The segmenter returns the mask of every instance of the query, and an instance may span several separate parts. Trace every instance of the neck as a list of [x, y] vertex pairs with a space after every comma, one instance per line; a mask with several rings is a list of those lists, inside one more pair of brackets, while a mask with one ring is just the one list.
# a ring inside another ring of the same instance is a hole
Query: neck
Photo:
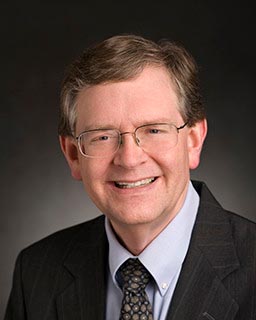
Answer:
[[130, 252], [135, 256], [138, 256], [153, 240], [157, 235], [153, 235], [149, 232], [145, 232], [145, 228], [136, 227], [132, 229], [134, 230], [127, 230], [127, 228], [126, 227], [123, 231], [117, 230], [119, 231], [115, 232], [118, 239], [121, 244]]
[[145, 224], [129, 225], [125, 225], [115, 224], [115, 222], [111, 221], [112, 228], [119, 242], [130, 252], [134, 255], [137, 256], [153, 241], [170, 222], [174, 217], [169, 220], [166, 224], [152, 227], [152, 225]]

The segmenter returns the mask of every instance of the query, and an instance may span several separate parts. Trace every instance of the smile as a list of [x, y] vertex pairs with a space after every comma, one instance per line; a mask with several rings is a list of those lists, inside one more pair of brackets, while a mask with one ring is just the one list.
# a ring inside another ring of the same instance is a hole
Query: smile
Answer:
[[115, 182], [115, 185], [116, 187], [124, 189], [135, 188], [148, 185], [155, 181], [157, 179], [154, 177], [146, 179], [145, 179], [134, 182]]

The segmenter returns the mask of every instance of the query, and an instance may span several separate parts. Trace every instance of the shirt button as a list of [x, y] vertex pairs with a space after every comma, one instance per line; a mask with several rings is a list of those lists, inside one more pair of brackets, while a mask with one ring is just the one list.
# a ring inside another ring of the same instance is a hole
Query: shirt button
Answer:
[[167, 283], [162, 283], [162, 289], [167, 289], [168, 285]]

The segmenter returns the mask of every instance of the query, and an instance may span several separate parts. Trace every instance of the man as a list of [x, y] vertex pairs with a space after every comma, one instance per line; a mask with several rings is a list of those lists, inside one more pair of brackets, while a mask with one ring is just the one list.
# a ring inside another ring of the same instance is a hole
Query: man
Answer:
[[167, 41], [155, 43], [138, 36], [128, 35], [113, 37], [89, 48], [70, 67], [63, 82], [59, 131], [61, 146], [74, 178], [82, 181], [86, 191], [104, 215], [93, 220], [56, 233], [22, 251], [17, 260], [12, 290], [5, 319], [65, 320], [88, 319], [92, 320], [102, 319], [113, 320], [124, 319], [187, 320], [191, 319], [230, 320], [251, 320], [256, 318], [256, 247], [255, 224], [223, 209], [203, 183], [190, 181], [189, 170], [198, 167], [202, 147], [207, 131], [207, 125], [199, 91], [196, 65], [192, 58], [182, 47]]

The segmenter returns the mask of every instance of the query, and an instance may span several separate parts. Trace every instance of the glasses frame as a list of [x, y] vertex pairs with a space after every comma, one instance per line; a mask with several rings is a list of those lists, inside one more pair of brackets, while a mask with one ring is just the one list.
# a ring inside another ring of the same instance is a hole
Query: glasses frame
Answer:
[[[126, 131], [128, 132], [121, 132], [117, 129], [109, 128], [101, 128], [86, 130], [82, 132], [77, 136], [75, 138], [77, 141], [79, 150], [82, 155], [83, 156], [87, 158], [103, 159], [108, 157], [108, 156], [113, 155], [117, 152], [122, 144], [122, 136], [127, 134], [131, 134], [134, 138], [136, 144], [140, 147], [140, 143], [138, 138], [136, 135], [137, 130], [144, 127], [158, 125], [170, 125], [176, 128], [177, 132], [177, 133], [188, 125], [188, 122], [185, 122], [184, 124], [178, 127], [175, 124], [171, 123], [151, 123], [142, 125], [138, 127], [132, 132]], [[118, 140], [118, 144], [116, 149], [115, 151], [106, 157], [91, 156], [83, 153], [82, 151], [81, 142], [81, 137], [86, 133], [88, 133], [98, 131], [103, 131], [105, 130], [112, 130], [117, 132], [119, 136]]]

